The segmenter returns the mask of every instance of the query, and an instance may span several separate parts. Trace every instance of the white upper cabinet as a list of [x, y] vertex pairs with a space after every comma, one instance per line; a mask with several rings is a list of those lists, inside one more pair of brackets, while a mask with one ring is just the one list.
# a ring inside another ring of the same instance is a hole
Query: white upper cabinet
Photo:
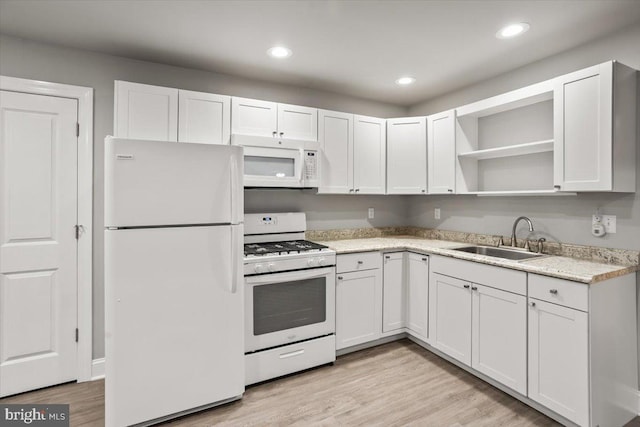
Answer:
[[261, 136], [269, 136], [273, 137], [277, 136], [278, 128], [278, 103], [251, 99], [232, 97], [232, 134], [239, 134]]
[[427, 189], [427, 126], [425, 117], [415, 117], [411, 118], [396, 118], [387, 120], [387, 194], [425, 194]]
[[345, 194], [352, 193], [354, 189], [353, 184], [353, 124], [354, 116], [350, 114], [324, 110], [319, 110], [318, 114], [319, 130], [319, 141], [321, 153], [320, 182], [317, 193], [330, 194]]
[[432, 115], [427, 117], [427, 129], [428, 135], [427, 139], [428, 155], [428, 193], [433, 194], [453, 194], [455, 191], [455, 174], [456, 156], [455, 133], [455, 110], [450, 110], [441, 113]]
[[274, 137], [313, 141], [317, 141], [318, 137], [317, 109], [301, 106], [290, 105], [251, 99], [232, 97], [232, 134]]
[[605, 191], [634, 192], [636, 180], [635, 176], [636, 87], [636, 71], [619, 63], [611, 61], [562, 76], [555, 79], [554, 102], [554, 132], [555, 136], [554, 157], [554, 184], [557, 189], [564, 191]]
[[114, 101], [114, 136], [125, 138], [170, 141], [178, 141], [178, 89], [168, 88], [115, 80]]
[[191, 91], [179, 90], [178, 142], [184, 142], [218, 144], [230, 144], [230, 128], [231, 98], [227, 96]]
[[377, 118], [355, 115], [354, 118], [354, 163], [353, 167], [354, 191], [357, 194], [385, 194], [386, 168], [386, 120]]
[[120, 81], [115, 81], [114, 116], [114, 136], [124, 138], [216, 144], [229, 144], [231, 116], [230, 112], [231, 98], [227, 96]]
[[318, 110], [314, 108], [284, 104], [278, 104], [278, 135], [283, 138], [297, 139], [299, 140], [318, 141]]

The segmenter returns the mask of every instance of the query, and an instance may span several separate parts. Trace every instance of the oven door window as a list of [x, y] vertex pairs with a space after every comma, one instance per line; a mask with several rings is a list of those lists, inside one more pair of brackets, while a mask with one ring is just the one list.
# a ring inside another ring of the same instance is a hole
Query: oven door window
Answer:
[[263, 285], [253, 287], [253, 331], [256, 336], [308, 325], [326, 322], [326, 277], [310, 279]]
[[246, 175], [281, 178], [294, 178], [296, 174], [295, 169], [295, 159], [286, 157], [268, 157], [245, 155], [244, 160], [244, 170]]

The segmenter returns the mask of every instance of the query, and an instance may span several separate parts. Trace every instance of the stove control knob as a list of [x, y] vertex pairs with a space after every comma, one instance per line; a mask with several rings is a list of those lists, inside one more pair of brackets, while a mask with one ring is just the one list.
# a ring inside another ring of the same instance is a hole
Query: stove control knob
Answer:
[[309, 258], [307, 261], [307, 265], [310, 267], [313, 267], [316, 262], [317, 261], [313, 258]]
[[324, 257], [320, 257], [318, 260], [318, 265], [320, 266], [324, 265], [325, 262], [325, 258]]
[[256, 264], [254, 267], [255, 274], [256, 273], [262, 273], [264, 271], [263, 267], [264, 266], [260, 264]]
[[268, 270], [272, 272], [275, 271], [275, 265], [273, 263], [269, 263], [268, 266]]

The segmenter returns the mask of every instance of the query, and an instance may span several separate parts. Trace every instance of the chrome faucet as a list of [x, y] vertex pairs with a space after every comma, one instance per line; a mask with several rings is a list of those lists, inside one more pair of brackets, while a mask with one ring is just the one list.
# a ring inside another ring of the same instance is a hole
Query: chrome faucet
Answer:
[[528, 222], [529, 228], [529, 232], [533, 232], [534, 230], [533, 225], [531, 221], [528, 217], [523, 216], [519, 216], [515, 221], [513, 225], [511, 238], [511, 242], [510, 243], [512, 247], [517, 247], [516, 230], [518, 224], [521, 220], [525, 220]]

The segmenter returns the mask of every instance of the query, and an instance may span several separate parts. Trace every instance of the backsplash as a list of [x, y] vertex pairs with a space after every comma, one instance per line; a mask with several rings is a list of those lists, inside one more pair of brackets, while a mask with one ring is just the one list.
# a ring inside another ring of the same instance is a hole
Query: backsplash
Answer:
[[[306, 232], [306, 238], [313, 241], [323, 241], [381, 237], [392, 236], [413, 236], [428, 239], [453, 241], [463, 243], [496, 246], [501, 236], [506, 244], [511, 240], [509, 236], [492, 235], [406, 226], [394, 227], [364, 228], [321, 230], [310, 230]], [[543, 246], [543, 253], [552, 255], [569, 257], [603, 263], [628, 266], [635, 265], [640, 265], [640, 251], [580, 245], [567, 243], [545, 242]], [[537, 249], [537, 241], [529, 241], [532, 248]], [[519, 239], [519, 246], [524, 246], [524, 239]]]

